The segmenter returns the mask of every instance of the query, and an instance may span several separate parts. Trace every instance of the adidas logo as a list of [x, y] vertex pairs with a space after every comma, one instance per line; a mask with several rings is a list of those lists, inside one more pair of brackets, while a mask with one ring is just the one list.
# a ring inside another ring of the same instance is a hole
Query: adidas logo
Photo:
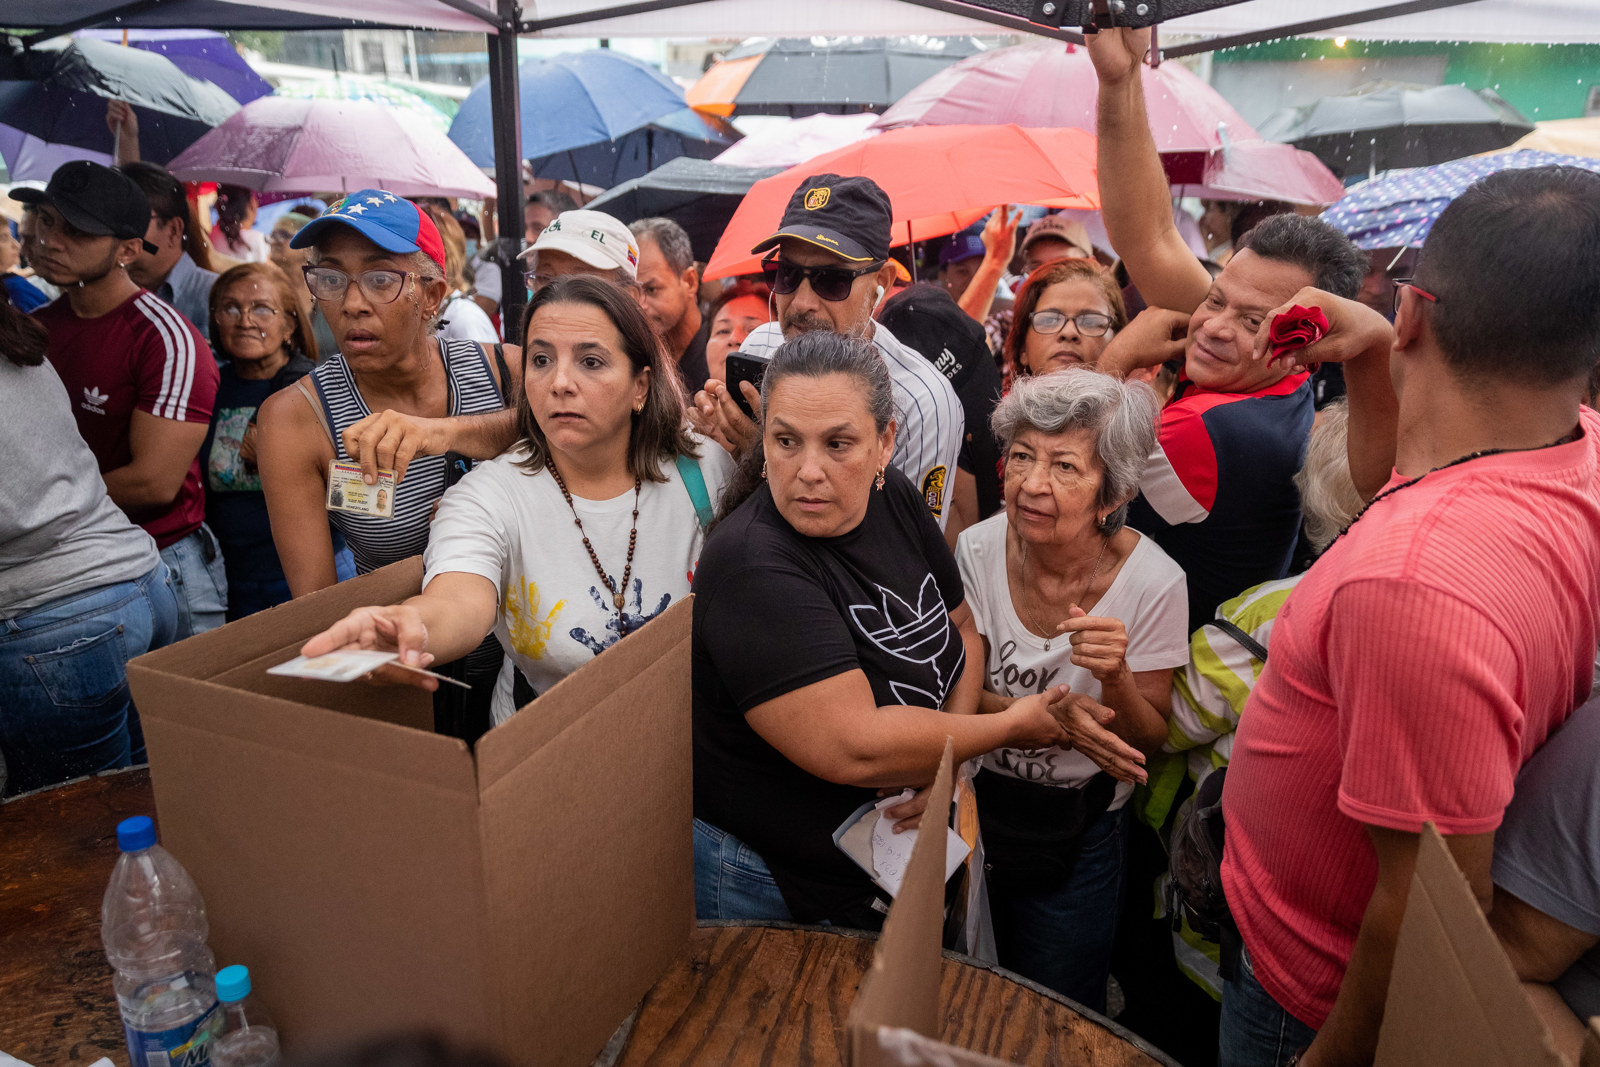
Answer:
[[94, 386], [83, 388], [84, 400], [82, 407], [97, 414], [105, 414], [104, 405], [109, 399], [109, 395], [102, 393]]

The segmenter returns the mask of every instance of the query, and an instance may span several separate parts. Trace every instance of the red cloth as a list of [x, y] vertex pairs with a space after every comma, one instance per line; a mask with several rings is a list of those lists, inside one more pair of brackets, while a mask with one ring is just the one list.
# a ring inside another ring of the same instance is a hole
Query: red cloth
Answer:
[[1590, 691], [1600, 617], [1600, 415], [1584, 408], [1580, 441], [1548, 449], [1486, 457], [1436, 472], [1378, 502], [1303, 578], [1275, 621], [1267, 664], [1242, 716], [1224, 794], [1227, 840], [1223, 870], [1224, 889], [1260, 982], [1281, 1006], [1310, 1027], [1321, 1028], [1333, 1006], [1378, 870], [1365, 824], [1417, 833], [1431, 819], [1444, 834], [1482, 834], [1498, 827], [1519, 768]]
[[1274, 319], [1269, 329], [1270, 363], [1290, 352], [1315, 344], [1325, 336], [1329, 327], [1329, 322], [1320, 308], [1309, 308], [1295, 305]]
[[[159, 417], [204, 424], [209, 422], [219, 379], [218, 367], [204, 338], [187, 319], [153, 294], [143, 290], [106, 314], [95, 319], [79, 319], [64, 296], [35, 313], [49, 332], [48, 356], [67, 389], [80, 432], [94, 454], [102, 473], [127, 465], [133, 459], [128, 432], [135, 409]], [[196, 530], [204, 519], [204, 499], [198, 455], [171, 505], [131, 516], [164, 548]]]

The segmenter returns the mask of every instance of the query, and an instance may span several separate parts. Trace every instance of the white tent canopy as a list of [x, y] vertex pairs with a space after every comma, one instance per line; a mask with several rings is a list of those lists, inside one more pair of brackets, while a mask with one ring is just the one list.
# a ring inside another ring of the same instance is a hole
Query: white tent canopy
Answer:
[[[1468, 3], [1373, 21], [1347, 22], [1341, 26], [1311, 31], [1304, 35], [1326, 37], [1346, 35], [1360, 38], [1515, 43], [1600, 43], [1600, 3], [1595, 0], [1477, 0]], [[1343, 16], [1394, 5], [1384, 0], [1316, 0], [1249, 0], [1245, 2], [1174, 20], [1162, 26], [1165, 32], [1211, 36], [1254, 34], [1311, 20]]]

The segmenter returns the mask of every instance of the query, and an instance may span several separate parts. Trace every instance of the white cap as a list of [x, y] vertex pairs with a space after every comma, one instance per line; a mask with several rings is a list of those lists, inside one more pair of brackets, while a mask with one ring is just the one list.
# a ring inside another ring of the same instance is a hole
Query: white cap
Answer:
[[630, 278], [637, 279], [638, 246], [630, 230], [614, 217], [599, 211], [580, 209], [562, 212], [546, 227], [532, 247], [522, 252], [519, 258], [530, 258], [545, 250], [559, 251], [570, 255], [588, 265], [603, 270], [624, 269]]

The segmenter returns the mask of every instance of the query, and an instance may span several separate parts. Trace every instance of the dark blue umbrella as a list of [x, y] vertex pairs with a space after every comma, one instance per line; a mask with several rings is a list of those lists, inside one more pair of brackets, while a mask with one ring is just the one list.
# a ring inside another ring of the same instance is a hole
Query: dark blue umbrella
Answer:
[[141, 157], [163, 164], [240, 108], [240, 103], [214, 84], [191, 77], [161, 55], [92, 39], [73, 39], [44, 44], [26, 54], [20, 71], [8, 71], [14, 77], [22, 73], [27, 79], [0, 82], [0, 122], [50, 143], [104, 151], [110, 149], [113, 138], [105, 123], [107, 100], [123, 99], [134, 107], [139, 118]]
[[641, 176], [672, 160], [683, 157], [699, 160], [713, 159], [741, 136], [726, 120], [704, 115], [690, 108], [684, 108], [614, 139], [531, 160], [532, 172], [539, 178], [567, 180], [608, 188]]
[[[274, 87], [250, 67], [228, 39], [216, 31], [192, 29], [126, 30], [129, 46], [162, 55], [187, 74], [216, 85], [242, 104], [272, 93]], [[74, 36], [119, 43], [124, 30], [82, 30]]]
[[697, 260], [708, 261], [740, 202], [755, 182], [782, 171], [782, 167], [738, 167], [695, 158], [679, 157], [642, 176], [617, 185], [590, 202], [587, 207], [602, 210], [626, 224], [645, 217], [664, 216], [678, 222], [688, 233]]
[[1392, 171], [1349, 188], [1344, 198], [1324, 212], [1323, 218], [1363, 249], [1421, 247], [1435, 221], [1449, 203], [1479, 179], [1502, 170], [1558, 165], [1600, 171], [1600, 159], [1524, 150], [1456, 160], [1436, 166]]
[[[663, 120], [687, 108], [682, 90], [665, 75], [636, 59], [605, 48], [522, 62], [519, 71], [523, 158], [566, 168], [562, 173], [535, 168], [538, 177], [573, 177], [608, 169], [571, 160], [559, 165], [555, 158], [597, 145], [609, 145], [651, 125], [681, 136], [685, 130], [662, 126]], [[450, 128], [449, 137], [480, 167], [493, 167], [494, 159], [488, 79], [477, 82], [459, 109]], [[667, 159], [647, 143], [629, 150], [629, 158], [658, 163]], [[647, 172], [652, 165], [600, 181], [577, 177], [593, 184], [609, 185]], [[617, 154], [608, 149], [603, 164]]]

